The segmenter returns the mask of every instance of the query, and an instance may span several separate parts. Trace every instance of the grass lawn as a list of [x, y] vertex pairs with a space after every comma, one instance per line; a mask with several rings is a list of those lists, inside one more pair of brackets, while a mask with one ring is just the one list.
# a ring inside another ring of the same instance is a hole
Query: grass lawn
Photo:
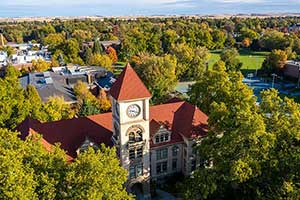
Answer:
[[[247, 70], [253, 70], [260, 69], [265, 58], [269, 53], [270, 52], [259, 52], [247, 50], [243, 50], [243, 49], [239, 51], [240, 55], [239, 58], [240, 60], [243, 64], [242, 69]], [[209, 62], [209, 67], [211, 68], [215, 62], [216, 63], [220, 58], [220, 56], [221, 50], [214, 50], [216, 51], [211, 51], [211, 56], [208, 62]]]

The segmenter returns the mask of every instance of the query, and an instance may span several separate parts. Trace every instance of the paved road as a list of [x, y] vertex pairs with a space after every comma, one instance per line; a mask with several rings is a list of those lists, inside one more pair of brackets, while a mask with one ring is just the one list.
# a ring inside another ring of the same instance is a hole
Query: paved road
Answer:
[[151, 199], [155, 200], [174, 200], [178, 199], [176, 198], [170, 194], [164, 191], [158, 189], [156, 190], [157, 196]]

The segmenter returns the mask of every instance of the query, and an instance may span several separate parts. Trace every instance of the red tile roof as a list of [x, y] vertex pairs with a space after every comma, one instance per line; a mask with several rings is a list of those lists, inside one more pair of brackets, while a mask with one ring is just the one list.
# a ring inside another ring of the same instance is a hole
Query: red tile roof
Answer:
[[116, 82], [113, 85], [110, 91], [111, 96], [120, 101], [145, 98], [150, 98], [151, 96], [150, 92], [148, 90], [130, 65], [131, 64], [127, 64], [125, 68], [118, 78]]
[[[42, 123], [28, 118], [17, 127], [17, 130], [22, 133], [21, 138], [24, 139], [29, 135], [36, 133], [42, 134], [43, 138], [42, 142], [48, 150], [54, 143], [61, 143], [61, 148], [66, 151], [68, 156], [75, 158], [77, 155], [76, 151], [84, 142], [87, 137], [97, 144], [103, 143], [111, 147], [113, 144], [111, 140], [112, 132], [112, 113], [105, 113], [86, 117], [70, 119], [71, 120], [62, 120], [54, 122]], [[151, 148], [180, 142], [184, 141], [182, 137], [191, 138], [204, 136], [207, 131], [207, 116], [194, 106], [186, 102], [180, 101], [182, 102], [169, 103], [150, 107], [150, 137], [152, 138], [162, 125], [172, 132], [171, 137], [171, 141], [165, 143], [155, 144], [150, 141]]]
[[[36, 133], [42, 134], [43, 138], [43, 144], [49, 143], [50, 144], [60, 143], [62, 149], [64, 149], [68, 155], [74, 158], [77, 156], [76, 150], [82, 145], [87, 137], [98, 144], [103, 143], [109, 146], [113, 145], [111, 141], [112, 131], [112, 117], [111, 113], [106, 113], [98, 115], [67, 120], [62, 120], [53, 122], [43, 123], [31, 123], [31, 120], [26, 120], [20, 125], [16, 128], [22, 133], [20, 138], [25, 138], [29, 135]], [[28, 129], [28, 125], [30, 128]]]
[[[188, 139], [198, 137], [204, 136], [207, 132], [207, 123], [208, 117], [201, 111], [195, 106], [186, 102], [177, 100], [173, 103], [169, 103], [150, 107], [150, 119], [155, 119], [156, 123], [158, 123], [162, 125], [166, 128], [171, 131], [171, 141], [157, 144], [153, 144], [152, 139], [150, 142], [150, 147], [156, 147], [171, 144], [177, 143], [183, 141], [182, 136]], [[151, 138], [152, 138], [156, 132], [151, 132]], [[155, 123], [151, 122], [150, 125]]]

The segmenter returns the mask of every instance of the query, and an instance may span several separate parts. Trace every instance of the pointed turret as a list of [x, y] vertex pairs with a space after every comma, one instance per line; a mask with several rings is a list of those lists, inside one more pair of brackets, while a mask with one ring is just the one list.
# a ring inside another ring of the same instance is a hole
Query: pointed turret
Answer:
[[124, 101], [128, 100], [139, 99], [150, 98], [151, 96], [150, 92], [148, 90], [129, 63], [127, 63], [123, 71], [120, 75], [116, 82], [115, 82], [110, 91], [111, 96], [118, 101]]

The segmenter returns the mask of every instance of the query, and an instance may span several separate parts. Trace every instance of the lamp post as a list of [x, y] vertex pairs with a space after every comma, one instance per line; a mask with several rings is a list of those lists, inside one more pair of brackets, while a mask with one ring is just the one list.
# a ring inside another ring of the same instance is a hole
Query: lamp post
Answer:
[[276, 77], [278, 76], [274, 73], [271, 75], [273, 76], [272, 87], [273, 89], [274, 87], [275, 77]]

